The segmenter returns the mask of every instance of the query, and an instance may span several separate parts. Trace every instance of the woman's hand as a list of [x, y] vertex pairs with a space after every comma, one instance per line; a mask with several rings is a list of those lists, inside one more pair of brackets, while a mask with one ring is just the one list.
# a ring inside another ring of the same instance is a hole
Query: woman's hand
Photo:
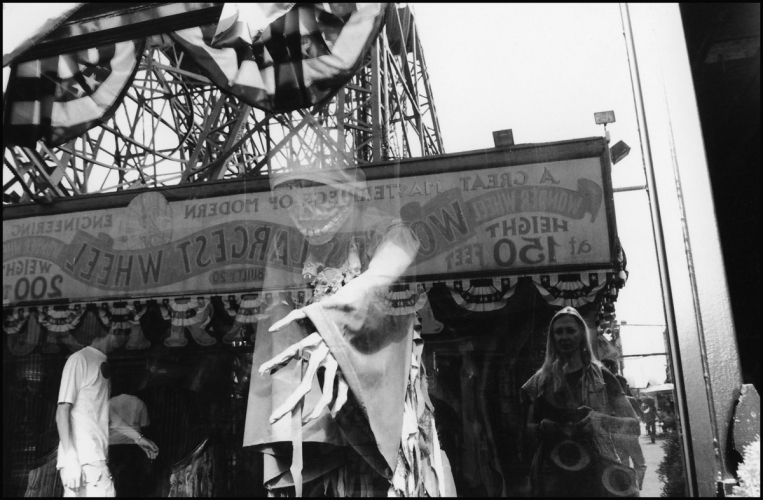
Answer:
[[577, 422], [575, 426], [578, 432], [582, 432], [588, 434], [604, 433], [611, 417], [603, 413], [595, 411], [589, 407], [585, 406], [581, 406], [577, 410], [587, 412], [587, 415]]

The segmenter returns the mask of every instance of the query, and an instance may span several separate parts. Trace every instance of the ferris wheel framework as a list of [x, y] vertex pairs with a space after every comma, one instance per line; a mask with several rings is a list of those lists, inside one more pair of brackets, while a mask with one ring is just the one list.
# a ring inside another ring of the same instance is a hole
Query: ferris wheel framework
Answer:
[[56, 199], [142, 188], [155, 188], [229, 180], [265, 179], [270, 173], [293, 164], [334, 165], [338, 163], [367, 163], [443, 154], [443, 145], [422, 46], [410, 7], [389, 8], [385, 26], [358, 72], [326, 105], [284, 113], [273, 113], [254, 108], [216, 87], [166, 32], [168, 23], [156, 23], [154, 18], [170, 19], [174, 30], [216, 21], [222, 4], [172, 4], [156, 7], [154, 3], [117, 9], [88, 4], [80, 12], [25, 55], [23, 61], [78, 50], [95, 40], [119, 41], [146, 34], [147, 41], [138, 71], [122, 103], [110, 119], [82, 135], [52, 149], [39, 140], [36, 148], [3, 145], [3, 204], [34, 202], [48, 204]]

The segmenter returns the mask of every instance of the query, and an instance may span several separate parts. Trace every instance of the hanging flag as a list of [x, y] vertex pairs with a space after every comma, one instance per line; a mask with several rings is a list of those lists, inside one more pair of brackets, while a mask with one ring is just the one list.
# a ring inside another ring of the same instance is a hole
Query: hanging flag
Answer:
[[77, 52], [17, 64], [14, 68], [9, 82], [4, 111], [4, 139], [9, 144], [33, 148], [38, 140], [42, 139], [48, 147], [57, 146], [108, 120], [119, 106], [137, 71], [146, 40], [135, 40], [106, 45]]
[[226, 2], [220, 15], [212, 45], [217, 48], [242, 46], [246, 44], [251, 44], [258, 39], [267, 27], [294, 7], [295, 3], [232, 3]]
[[321, 3], [316, 4], [266, 4], [256, 9], [246, 9], [241, 6], [224, 9], [220, 23], [173, 32], [172, 36], [187, 52], [212, 82], [252, 106], [270, 112], [286, 112], [323, 104], [333, 97], [339, 90], [356, 73], [381, 30], [388, 4]]
[[54, 3], [38, 4], [32, 8], [24, 3], [3, 3], [3, 67], [7, 66], [46, 35], [59, 26], [80, 8], [85, 3]]

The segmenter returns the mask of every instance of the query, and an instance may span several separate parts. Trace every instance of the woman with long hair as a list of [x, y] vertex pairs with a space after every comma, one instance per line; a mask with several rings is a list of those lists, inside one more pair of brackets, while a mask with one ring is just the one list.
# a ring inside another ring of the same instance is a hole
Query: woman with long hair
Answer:
[[538, 442], [532, 465], [531, 478], [533, 496], [638, 496], [638, 487], [633, 470], [621, 464], [615, 449], [614, 441], [639, 433], [639, 422], [618, 381], [593, 355], [588, 326], [577, 310], [571, 307], [565, 307], [554, 315], [548, 329], [546, 354], [543, 366], [522, 386], [522, 395], [527, 407], [527, 427], [530, 438]]

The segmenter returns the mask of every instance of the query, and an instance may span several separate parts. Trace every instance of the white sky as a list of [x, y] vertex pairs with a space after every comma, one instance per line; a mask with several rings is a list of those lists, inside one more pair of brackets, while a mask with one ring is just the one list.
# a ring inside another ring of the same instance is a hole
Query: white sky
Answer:
[[[604, 135], [603, 127], [594, 123], [594, 112], [614, 110], [617, 122], [607, 126], [613, 143], [623, 139], [631, 148], [630, 154], [612, 168], [614, 188], [646, 185], [619, 5], [615, 4], [439, 4], [411, 3], [422, 44], [446, 153], [452, 153], [493, 147], [492, 131], [512, 128], [515, 143], [547, 142]], [[634, 325], [665, 325], [647, 194], [645, 190], [614, 193], [618, 233], [628, 259], [629, 279], [616, 304], [618, 320]], [[665, 352], [660, 327], [629, 326], [622, 328], [624, 354]], [[625, 375], [635, 387], [664, 382], [664, 358], [626, 358]]]
[[[613, 167], [612, 177], [615, 188], [643, 186], [645, 182], [625, 44], [618, 4], [439, 4], [417, 3], [412, 5], [424, 51], [446, 153], [452, 153], [493, 147], [492, 131], [511, 128], [516, 143], [548, 142], [603, 135], [603, 127], [594, 123], [593, 112], [614, 110], [617, 121], [608, 126], [613, 144], [622, 139], [631, 147], [630, 155]], [[628, 258], [629, 279], [617, 302], [617, 319], [636, 325], [664, 325], [664, 316], [646, 190], [614, 193], [618, 233]], [[626, 353], [663, 352], [664, 347], [653, 327], [630, 326], [622, 329]], [[639, 378], [629, 374], [627, 362], [625, 375], [629, 378]]]

